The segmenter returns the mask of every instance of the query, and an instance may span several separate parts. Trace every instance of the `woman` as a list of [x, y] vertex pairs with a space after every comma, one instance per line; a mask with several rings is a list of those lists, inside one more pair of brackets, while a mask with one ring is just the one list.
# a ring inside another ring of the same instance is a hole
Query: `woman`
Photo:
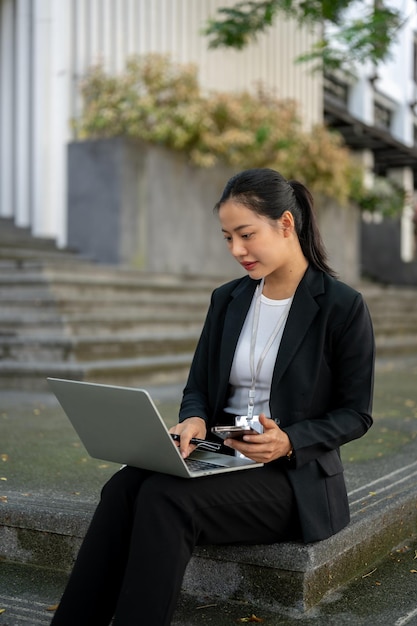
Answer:
[[236, 175], [228, 183], [216, 207], [228, 249], [248, 274], [215, 290], [184, 391], [179, 423], [170, 431], [180, 436], [179, 447], [184, 458], [192, 451], [191, 438], [209, 438], [213, 425], [232, 424], [236, 416], [257, 415], [264, 432], [225, 441], [230, 453], [238, 452], [265, 465], [257, 469], [189, 480], [127, 467], [121, 470], [107, 483], [53, 622], [53, 626], [108, 626], [114, 613], [114, 626], [149, 624], [164, 626], [171, 623], [186, 566], [196, 544], [271, 543], [291, 538], [308, 542], [321, 540], [341, 530], [349, 521], [348, 503], [338, 446], [363, 435], [372, 424], [371, 411], [373, 383], [374, 341], [369, 313], [360, 294], [336, 279], [329, 267], [315, 220], [311, 195], [301, 183], [285, 180], [277, 171], [255, 168]]

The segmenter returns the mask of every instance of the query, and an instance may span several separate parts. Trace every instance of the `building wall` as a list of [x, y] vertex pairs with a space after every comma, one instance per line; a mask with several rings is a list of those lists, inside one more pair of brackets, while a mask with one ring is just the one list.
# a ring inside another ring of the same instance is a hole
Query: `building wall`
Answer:
[[[349, 84], [347, 108], [351, 115], [364, 123], [381, 129], [406, 146], [415, 147], [417, 142], [417, 3], [413, 0], [398, 0], [391, 4], [401, 11], [403, 19], [395, 40], [391, 45], [389, 58], [376, 68], [369, 60], [357, 65], [349, 79]], [[377, 215], [374, 223], [363, 223], [361, 254], [363, 258], [363, 268], [366, 273], [383, 280], [382, 274], [387, 268], [386, 281], [402, 283], [407, 280], [415, 280], [415, 264], [417, 256], [414, 229], [417, 181], [414, 167], [403, 165], [393, 166], [386, 171], [385, 175], [400, 184], [406, 192], [406, 198], [401, 219], [391, 223]], [[390, 233], [395, 233], [390, 246], [386, 245]], [[378, 239], [379, 232], [380, 254], [375, 252]], [[380, 257], [386, 259], [385, 264], [379, 262]], [[375, 0], [363, 0], [369, 5]], [[372, 265], [379, 266], [377, 271]]]
[[[362, 265], [361, 269], [364, 276], [381, 283], [412, 286], [417, 287], [417, 258], [405, 262], [401, 257], [400, 253], [402, 242], [402, 225], [400, 219], [386, 219], [378, 223], [372, 221], [363, 223], [361, 229], [361, 247], [362, 251], [361, 260]], [[417, 228], [413, 235], [414, 245], [417, 246]]]
[[199, 33], [209, 15], [213, 15], [217, 7], [233, 4], [233, 0], [0, 0], [0, 216], [14, 217], [17, 225], [30, 227], [35, 235], [55, 237], [61, 247], [67, 243], [67, 143], [74, 138], [71, 122], [82, 110], [78, 84], [91, 65], [102, 62], [109, 71], [121, 71], [128, 55], [152, 52], [170, 53], [177, 62], [192, 62], [198, 64], [202, 86], [208, 90], [251, 90], [261, 81], [279, 97], [296, 99], [300, 104], [300, 111], [307, 127], [322, 119], [322, 90], [320, 77], [310, 73], [307, 67], [293, 65], [293, 58], [308, 49], [316, 36], [313, 32], [298, 29], [293, 23], [279, 21], [274, 28], [242, 52], [208, 50], [207, 40]]

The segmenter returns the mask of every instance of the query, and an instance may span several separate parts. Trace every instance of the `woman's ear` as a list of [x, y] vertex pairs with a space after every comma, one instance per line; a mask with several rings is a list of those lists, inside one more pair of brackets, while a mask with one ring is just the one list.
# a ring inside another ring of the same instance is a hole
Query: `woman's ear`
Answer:
[[291, 212], [287, 210], [287, 211], [284, 212], [280, 218], [281, 227], [282, 227], [284, 232], [284, 236], [287, 237], [291, 235], [294, 231], [294, 218]]

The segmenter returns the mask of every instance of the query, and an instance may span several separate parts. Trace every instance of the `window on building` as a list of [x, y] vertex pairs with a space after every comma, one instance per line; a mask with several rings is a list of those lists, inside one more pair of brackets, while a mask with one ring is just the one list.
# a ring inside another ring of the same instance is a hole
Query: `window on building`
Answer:
[[388, 130], [391, 128], [392, 110], [387, 106], [381, 102], [376, 99], [374, 101], [374, 122], [375, 126]]
[[329, 96], [333, 99], [347, 106], [348, 101], [349, 85], [345, 82], [333, 74], [326, 73], [324, 74], [323, 83], [324, 91], [325, 95]]

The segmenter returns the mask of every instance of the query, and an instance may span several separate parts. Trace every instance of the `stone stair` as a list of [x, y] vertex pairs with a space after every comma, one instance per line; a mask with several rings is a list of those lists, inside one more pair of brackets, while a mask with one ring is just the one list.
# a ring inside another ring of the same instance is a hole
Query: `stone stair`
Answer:
[[417, 354], [417, 287], [382, 286], [369, 283], [364, 283], [358, 287], [365, 297], [371, 313], [375, 332], [377, 351], [377, 357], [383, 359], [408, 356]]
[[[53, 376], [128, 385], [144, 385], [184, 381], [208, 306], [211, 290], [225, 278], [203, 278], [175, 275], [151, 275], [125, 268], [117, 268], [98, 265], [68, 250], [58, 250], [52, 240], [33, 238], [27, 230], [16, 228], [10, 220], [0, 218], [0, 389], [46, 390], [46, 376]], [[417, 290], [364, 284], [360, 288], [367, 300], [373, 317], [379, 358], [388, 358], [417, 352]]]
[[170, 275], [150, 275], [128, 269], [100, 266], [70, 252], [58, 250], [49, 240], [35, 240], [3, 218], [0, 225], [0, 389], [45, 390], [47, 376], [52, 376], [137, 385], [184, 381], [207, 309], [211, 290], [220, 281]]
[[[46, 375], [143, 386], [184, 380], [205, 314], [212, 288], [223, 280], [149, 274], [99, 266], [68, 251], [60, 251], [48, 240], [33, 240], [26, 231], [17, 231], [8, 220], [0, 220], [0, 389], [17, 389], [12, 394], [22, 402], [23, 390], [46, 390]], [[219, 598], [227, 603], [227, 620], [215, 615], [213, 624], [229, 624], [231, 602], [258, 607], [263, 618], [272, 611], [271, 623], [299, 623], [301, 612], [316, 604], [326, 591], [337, 589], [354, 577], [365, 578], [375, 571], [378, 560], [416, 533], [416, 440], [411, 437], [408, 445], [386, 459], [348, 465], [346, 473], [352, 513], [352, 524], [330, 540], [305, 546], [291, 543], [278, 546], [203, 547], [196, 550], [184, 580], [184, 596], [203, 598], [194, 604], [218, 606]], [[0, 605], [7, 610], [0, 618], [9, 626], [50, 623], [50, 616], [44, 608], [56, 603], [94, 508], [98, 490], [82, 464], [82, 486], [74, 474], [75, 460], [63, 441], [64, 416], [42, 413], [53, 399], [50, 394], [39, 394], [42, 401], [10, 415], [10, 408], [1, 407], [4, 428], [8, 428], [17, 414], [25, 422], [22, 431], [36, 452], [37, 465], [31, 469], [40, 488], [28, 488], [20, 468], [15, 470], [25, 486], [14, 485], [12, 475], [22, 442], [15, 434], [16, 449], [1, 450], [10, 459], [3, 463], [3, 481], [9, 464], [11, 476], [3, 485], [0, 512], [0, 563], [4, 569]], [[379, 357], [388, 359], [417, 353], [417, 290], [364, 284], [359, 287], [367, 299], [374, 320]], [[41, 602], [34, 603], [30, 591], [43, 585], [45, 575], [57, 583], [52, 592], [40, 589]], [[201, 622], [201, 610], [194, 620], [186, 610], [172, 623], [184, 626]], [[59, 449], [58, 463], [52, 463], [51, 449]], [[46, 477], [60, 484], [47, 489]], [[16, 579], [12, 581], [9, 568], [18, 568]], [[318, 624], [329, 622], [318, 613]]]

